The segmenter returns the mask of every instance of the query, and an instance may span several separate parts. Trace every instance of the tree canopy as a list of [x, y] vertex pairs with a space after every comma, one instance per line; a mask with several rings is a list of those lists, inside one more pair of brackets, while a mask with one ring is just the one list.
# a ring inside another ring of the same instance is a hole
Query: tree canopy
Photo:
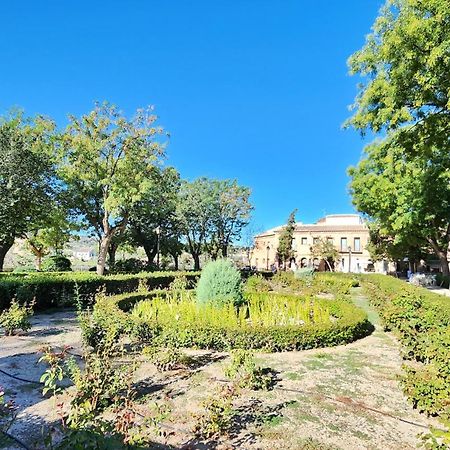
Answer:
[[26, 233], [37, 230], [45, 226], [48, 220], [48, 211], [53, 207], [58, 189], [55, 177], [51, 158], [52, 136], [54, 126], [52, 122], [41, 117], [31, 118], [26, 118], [20, 113], [15, 113], [0, 122], [0, 270], [2, 270], [5, 256], [13, 244], [16, 237], [25, 237]]
[[112, 238], [126, 227], [132, 208], [150, 188], [152, 183], [151, 172], [164, 154], [164, 147], [156, 138], [162, 134], [162, 129], [155, 125], [156, 118], [151, 109], [137, 111], [133, 119], [127, 119], [115, 106], [105, 103], [95, 107], [91, 112], [78, 118], [71, 115], [69, 124], [63, 136], [60, 157], [60, 174], [70, 190], [74, 209], [83, 217], [85, 225], [96, 232], [100, 242], [97, 270], [98, 275], [104, 273], [107, 252]]
[[293, 243], [295, 227], [296, 222], [295, 218], [297, 210], [295, 209], [290, 214], [286, 225], [283, 229], [280, 235], [278, 244], [277, 253], [277, 257], [279, 261], [285, 269], [288, 261], [294, 256]]
[[349, 60], [351, 73], [363, 76], [359, 93], [353, 106], [354, 114], [346, 123], [362, 131], [369, 130], [376, 131], [401, 129], [395, 136], [406, 151], [426, 151], [427, 148], [436, 147], [449, 152], [450, 144], [448, 137], [450, 126], [449, 120], [450, 108], [450, 46], [450, 2], [443, 0], [388, 0], [376, 20], [363, 48], [355, 53]]
[[392, 236], [392, 244], [417, 248], [426, 244], [440, 257], [443, 272], [448, 274], [447, 251], [450, 241], [450, 153], [444, 153], [437, 149], [428, 150], [426, 155], [410, 157], [395, 137], [374, 143], [366, 148], [365, 157], [357, 166], [349, 169], [349, 173], [352, 178], [350, 188], [354, 203], [358, 210], [370, 216], [377, 224], [378, 234], [385, 237]]

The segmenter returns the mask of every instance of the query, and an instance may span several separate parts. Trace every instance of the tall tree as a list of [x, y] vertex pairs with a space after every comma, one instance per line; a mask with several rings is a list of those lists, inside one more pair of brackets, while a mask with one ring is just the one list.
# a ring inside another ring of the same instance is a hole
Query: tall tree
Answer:
[[297, 212], [297, 208], [290, 213], [286, 226], [282, 230], [279, 239], [277, 250], [277, 257], [280, 263], [284, 269], [286, 269], [287, 263], [294, 255], [295, 253], [293, 249], [293, 243], [295, 227], [296, 222], [295, 217]]
[[212, 205], [214, 197], [210, 181], [206, 178], [200, 178], [192, 182], [186, 181], [182, 182], [177, 205], [177, 217], [181, 232], [187, 244], [187, 248], [191, 254], [194, 261], [194, 270], [200, 270], [200, 256], [204, 248], [206, 240], [212, 228], [212, 224], [211, 220], [212, 214]]
[[361, 160], [357, 166], [349, 169], [349, 173], [352, 178], [350, 188], [356, 208], [374, 219], [382, 236], [394, 236], [393, 244], [404, 244], [408, 242], [418, 247], [426, 243], [439, 258], [443, 273], [449, 275], [447, 256], [450, 240], [450, 153], [444, 153], [439, 149], [427, 149], [414, 156], [410, 156], [398, 143], [395, 135], [382, 141], [369, 145], [365, 151], [365, 158]]
[[448, 137], [450, 130], [450, 46], [450, 3], [446, 0], [388, 0], [376, 20], [363, 48], [355, 53], [349, 60], [350, 71], [354, 74], [359, 74], [364, 78], [353, 108], [355, 113], [347, 123], [362, 131], [401, 130], [394, 136], [405, 150], [414, 153], [433, 147], [445, 152], [450, 151], [450, 141]]
[[250, 195], [250, 188], [239, 186], [236, 180], [211, 180], [213, 196], [212, 211], [212, 227], [213, 229], [211, 241], [216, 242], [216, 246], [225, 259], [228, 255], [228, 248], [235, 238], [239, 238], [242, 230], [249, 222], [250, 218], [250, 214], [253, 208], [249, 201]]
[[108, 251], [112, 238], [125, 229], [133, 206], [139, 201], [151, 185], [151, 172], [164, 153], [163, 146], [156, 138], [162, 134], [162, 129], [155, 125], [156, 118], [151, 109], [139, 109], [132, 119], [128, 119], [114, 106], [107, 103], [99, 104], [89, 113], [79, 118], [71, 116], [69, 125], [63, 135], [60, 157], [60, 172], [68, 187], [74, 200], [74, 210], [82, 216], [86, 227], [94, 231], [99, 239], [99, 249], [97, 265], [97, 274], [103, 275]]
[[32, 118], [25, 118], [20, 112], [0, 120], [0, 271], [3, 270], [4, 260], [7, 253], [12, 246], [16, 237], [24, 237], [25, 233], [40, 228], [47, 222], [57, 189], [57, 183], [51, 159], [54, 126], [52, 122], [41, 117]]
[[147, 256], [148, 263], [152, 263], [157, 253], [157, 249], [158, 237], [156, 231], [159, 226], [160, 234], [160, 245], [166, 240], [172, 239], [178, 235], [178, 225], [176, 217], [176, 208], [180, 186], [180, 178], [178, 173], [174, 168], [170, 167], [162, 169], [155, 167], [151, 176], [151, 184], [148, 190], [142, 197], [133, 207], [130, 213], [129, 226], [127, 232], [128, 242], [136, 246], [142, 246]]

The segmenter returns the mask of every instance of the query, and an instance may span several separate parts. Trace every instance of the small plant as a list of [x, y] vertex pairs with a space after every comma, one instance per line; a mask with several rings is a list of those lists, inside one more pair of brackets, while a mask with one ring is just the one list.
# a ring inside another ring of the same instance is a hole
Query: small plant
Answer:
[[260, 275], [251, 275], [247, 280], [245, 284], [245, 290], [249, 292], [268, 292], [271, 290], [271, 286], [268, 280], [267, 280], [263, 277]]
[[53, 396], [61, 392], [59, 384], [64, 378], [65, 372], [64, 362], [70, 348], [69, 346], [65, 346], [61, 352], [55, 352], [51, 346], [47, 346], [41, 350], [44, 354], [39, 360], [39, 362], [44, 362], [49, 364], [49, 368], [44, 372], [40, 379], [40, 383], [44, 383], [44, 387], [42, 393], [44, 396], [49, 392], [51, 392]]
[[28, 331], [31, 327], [31, 324], [29, 319], [33, 314], [33, 310], [34, 302], [32, 302], [28, 305], [20, 305], [16, 299], [13, 299], [9, 308], [0, 314], [0, 326], [4, 329], [7, 336], [11, 336], [18, 330]]
[[256, 364], [253, 353], [251, 351], [240, 349], [236, 349], [231, 352], [231, 363], [225, 370], [225, 375], [236, 383], [240, 387], [255, 390], [269, 390], [275, 384], [275, 379], [272, 369], [257, 367]]
[[145, 356], [149, 356], [150, 359], [159, 371], [169, 371], [181, 366], [185, 366], [189, 364], [190, 358], [184, 353], [180, 350], [175, 348], [158, 349], [151, 347], [145, 347], [142, 352]]
[[6, 400], [5, 395], [4, 389], [0, 385], [0, 430], [7, 432], [11, 426], [15, 419], [16, 411], [16, 406], [12, 400]]
[[201, 415], [196, 415], [197, 420], [193, 431], [197, 436], [208, 439], [219, 436], [226, 435], [230, 430], [235, 412], [233, 408], [233, 400], [237, 394], [232, 387], [223, 387], [220, 391], [213, 395], [203, 402], [204, 411]]
[[242, 285], [241, 274], [233, 265], [231, 261], [226, 259], [214, 261], [207, 264], [204, 268], [197, 286], [196, 292], [197, 296], [197, 302], [201, 304], [211, 304], [218, 305], [233, 304], [237, 306], [243, 303]]

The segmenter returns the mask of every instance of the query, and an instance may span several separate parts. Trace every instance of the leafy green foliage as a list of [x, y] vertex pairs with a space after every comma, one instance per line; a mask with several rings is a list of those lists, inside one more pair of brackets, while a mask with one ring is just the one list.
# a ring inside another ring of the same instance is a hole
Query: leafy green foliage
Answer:
[[441, 261], [442, 269], [445, 275], [449, 274], [447, 259], [447, 250], [450, 240], [449, 230], [450, 204], [450, 153], [442, 152], [440, 148], [427, 148], [424, 154], [411, 157], [406, 154], [403, 146], [396, 143], [395, 136], [369, 146], [366, 150], [366, 157], [359, 162], [358, 166], [348, 170], [352, 179], [350, 188], [354, 204], [358, 210], [370, 216], [374, 221], [380, 237], [392, 237], [391, 249], [396, 246], [402, 249], [428, 247], [437, 254]]
[[399, 337], [404, 347], [405, 358], [415, 361], [415, 364], [405, 366], [405, 373], [402, 382], [405, 391], [415, 407], [429, 414], [437, 415], [446, 420], [450, 419], [450, 405], [448, 401], [450, 394], [450, 372], [448, 362], [448, 357], [450, 349], [450, 305], [447, 298], [431, 293], [427, 290], [409, 285], [399, 280], [378, 275], [363, 278], [364, 287], [374, 305], [379, 311], [386, 328], [394, 330]]
[[245, 290], [249, 292], [268, 292], [271, 290], [271, 286], [269, 281], [260, 275], [255, 275], [250, 276], [245, 283]]
[[46, 223], [49, 217], [48, 212], [53, 207], [57, 190], [52, 161], [50, 157], [52, 145], [51, 139], [54, 128], [54, 124], [48, 120], [40, 117], [29, 119], [18, 113], [4, 119], [0, 119], [0, 272], [3, 268], [4, 257], [13, 244], [16, 237], [22, 237], [27, 232], [38, 229]]
[[413, 152], [417, 149], [422, 152], [425, 144], [429, 147], [435, 146], [448, 154], [449, 146], [447, 130], [448, 125], [450, 80], [448, 76], [450, 69], [449, 47], [450, 33], [450, 4], [444, 0], [387, 0], [385, 6], [376, 20], [363, 48], [355, 53], [349, 60], [350, 72], [364, 76], [354, 107], [355, 113], [348, 123], [358, 129], [363, 130], [370, 129], [377, 132], [383, 129], [402, 129], [399, 138], [409, 151]]
[[108, 298], [118, 309], [120, 304], [128, 308], [133, 298], [141, 301], [134, 307], [128, 320], [133, 328], [130, 332], [138, 341], [156, 346], [183, 347], [192, 347], [221, 350], [237, 348], [250, 349], [260, 348], [269, 351], [279, 351], [296, 350], [348, 343], [371, 332], [371, 327], [364, 312], [345, 300], [331, 300], [303, 298], [295, 295], [254, 293], [246, 295], [247, 303], [238, 308], [231, 305], [199, 305], [193, 296], [186, 294], [182, 297], [168, 294], [162, 295], [156, 292], [148, 295], [149, 300], [142, 300], [143, 294], [128, 297], [122, 296]]
[[275, 381], [273, 371], [265, 368], [257, 367], [252, 351], [241, 349], [237, 349], [230, 352], [231, 362], [225, 369], [225, 375], [236, 383], [239, 387], [246, 388], [253, 390], [269, 390], [274, 385]]
[[59, 255], [55, 255], [49, 257], [45, 259], [42, 265], [42, 270], [45, 272], [62, 272], [71, 271], [71, 261], [66, 257]]
[[145, 283], [147, 289], [166, 289], [178, 277], [184, 277], [192, 284], [198, 277], [198, 273], [188, 272], [160, 272], [101, 276], [88, 272], [59, 273], [31, 273], [25, 274], [17, 273], [0, 276], [0, 310], [8, 307], [12, 299], [16, 298], [22, 302], [30, 302], [34, 299], [36, 304], [36, 308], [41, 310], [61, 305], [75, 305], [77, 294], [81, 303], [86, 304], [92, 303], [96, 293], [101, 289], [105, 289], [107, 294], [114, 294], [126, 292], [132, 292], [138, 289], [141, 283]]
[[31, 324], [29, 319], [33, 314], [33, 308], [34, 302], [29, 305], [22, 305], [15, 299], [13, 299], [8, 309], [4, 311], [0, 314], [0, 325], [4, 330], [6, 335], [13, 335], [15, 331], [20, 330], [27, 331], [31, 328]]
[[294, 257], [293, 244], [293, 236], [295, 229], [295, 217], [297, 210], [293, 210], [288, 218], [287, 225], [283, 229], [280, 235], [278, 245], [277, 251], [277, 255], [278, 259], [282, 262], [285, 268], [290, 258]]
[[205, 266], [202, 272], [196, 288], [197, 300], [200, 304], [210, 304], [219, 305], [232, 304], [236, 306], [240, 305], [243, 301], [242, 292], [242, 282], [240, 272], [234, 266], [230, 260], [223, 259], [215, 261], [212, 261]]
[[69, 125], [62, 139], [59, 162], [59, 172], [69, 189], [68, 196], [72, 200], [74, 210], [83, 217], [85, 227], [95, 232], [101, 241], [98, 258], [97, 271], [99, 275], [103, 274], [108, 250], [113, 237], [125, 229], [132, 209], [149, 189], [152, 183], [152, 171], [164, 153], [164, 148], [156, 138], [162, 134], [162, 129], [155, 125], [156, 117], [151, 110], [138, 110], [132, 119], [125, 118], [117, 108], [107, 103], [95, 106], [91, 112], [79, 118], [71, 116]]
[[340, 256], [339, 252], [335, 247], [332, 241], [326, 238], [320, 238], [311, 248], [311, 253], [312, 257], [317, 258], [325, 261], [330, 271], [333, 271], [335, 263], [337, 262]]
[[201, 414], [196, 415], [197, 422], [194, 427], [194, 432], [197, 436], [208, 439], [227, 434], [231, 427], [233, 418], [235, 415], [233, 408], [233, 400], [236, 394], [232, 387], [225, 387], [216, 393], [203, 402], [204, 412]]

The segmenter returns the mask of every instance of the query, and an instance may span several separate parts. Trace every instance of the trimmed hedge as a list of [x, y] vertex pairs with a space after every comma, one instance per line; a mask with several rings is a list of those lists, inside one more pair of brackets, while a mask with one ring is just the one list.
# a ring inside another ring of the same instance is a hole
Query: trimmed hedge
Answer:
[[73, 305], [78, 297], [83, 303], [92, 302], [97, 291], [104, 289], [107, 294], [115, 294], [135, 292], [143, 283], [148, 290], [159, 289], [167, 289], [176, 278], [184, 276], [191, 282], [196, 282], [199, 276], [198, 272], [160, 272], [99, 276], [89, 272], [59, 272], [57, 273], [4, 274], [0, 278], [0, 311], [9, 307], [11, 300], [16, 297], [20, 302], [28, 302], [35, 298], [35, 309], [42, 310], [60, 305], [68, 306]]
[[404, 348], [404, 357], [411, 362], [404, 365], [405, 373], [402, 379], [402, 385], [406, 394], [417, 409], [431, 415], [437, 415], [446, 420], [450, 419], [450, 299], [422, 288], [407, 284], [403, 281], [383, 275], [365, 275], [363, 279], [363, 286], [371, 302], [377, 309], [387, 330], [392, 330], [399, 338]]
[[[98, 329], [110, 327], [108, 317], [114, 317], [114, 322], [111, 326], [133, 336], [142, 343], [148, 342], [159, 346], [190, 347], [222, 351], [234, 348], [257, 349], [272, 352], [300, 350], [345, 344], [368, 335], [373, 331], [373, 327], [368, 320], [365, 312], [351, 303], [340, 300], [316, 300], [327, 304], [334, 317], [332, 321], [313, 325], [259, 326], [230, 327], [225, 324], [212, 326], [206, 326], [194, 319], [188, 322], [175, 320], [171, 322], [161, 323], [147, 321], [126, 313], [134, 304], [142, 300], [149, 300], [160, 293], [139, 293], [110, 296], [107, 307], [108, 313], [102, 314], [105, 305], [100, 304], [94, 307], [94, 314], [101, 318], [101, 324], [95, 323], [95, 333], [87, 331], [87, 335], [92, 337], [91, 344], [96, 342], [95, 335], [107, 335], [106, 331]], [[268, 302], [271, 296], [279, 294], [268, 294]], [[119, 317], [121, 321], [121, 325], [116, 324]], [[111, 308], [115, 308], [115, 313], [111, 312]], [[296, 297], [303, 301], [307, 299]]]

